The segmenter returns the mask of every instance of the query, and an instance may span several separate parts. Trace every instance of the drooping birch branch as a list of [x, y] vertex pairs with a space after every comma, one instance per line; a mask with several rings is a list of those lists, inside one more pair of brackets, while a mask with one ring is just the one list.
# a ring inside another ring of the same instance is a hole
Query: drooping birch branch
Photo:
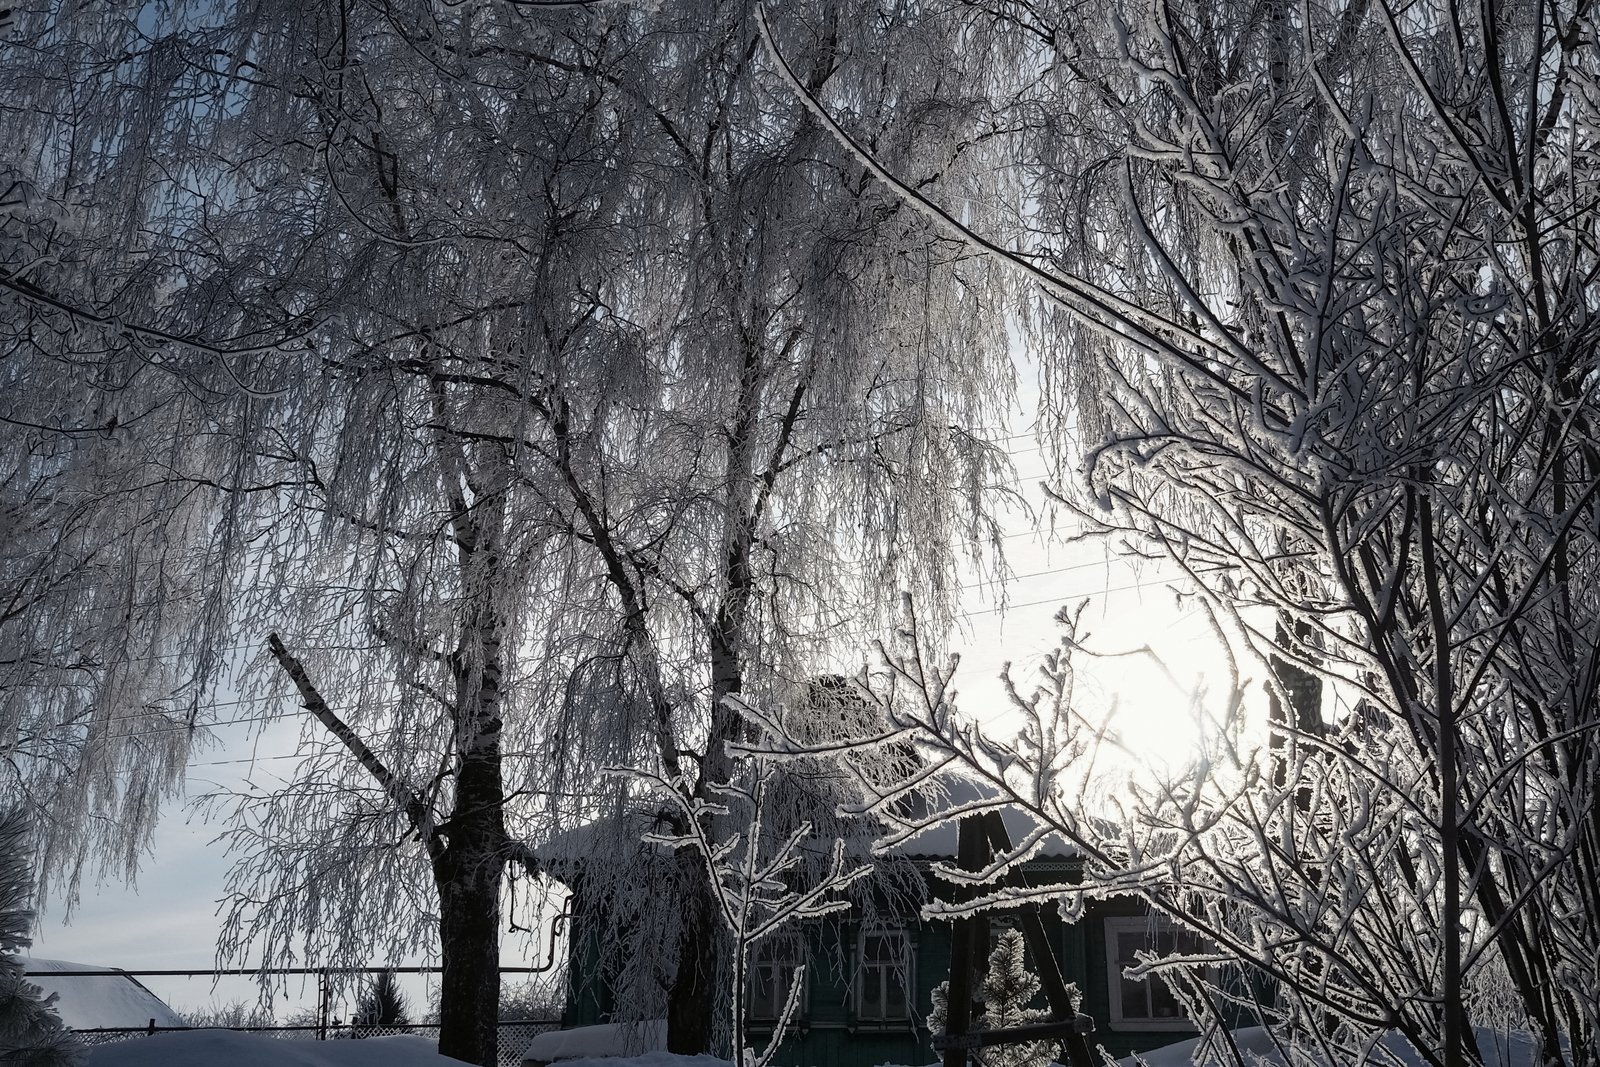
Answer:
[[438, 845], [432, 815], [422, 797], [388, 767], [365, 743], [329, 706], [298, 659], [288, 651], [276, 632], [268, 636], [268, 647], [281, 667], [294, 683], [306, 708], [342, 743], [402, 810], [412, 828], [427, 845], [431, 854]]

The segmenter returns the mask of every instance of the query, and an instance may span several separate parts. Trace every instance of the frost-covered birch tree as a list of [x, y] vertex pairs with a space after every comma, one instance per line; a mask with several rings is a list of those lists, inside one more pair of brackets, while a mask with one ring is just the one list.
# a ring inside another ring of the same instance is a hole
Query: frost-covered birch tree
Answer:
[[[563, 563], [545, 533], [540, 482], [517, 464], [519, 389], [556, 359], [622, 332], [605, 321], [570, 337], [601, 305], [592, 264], [606, 259], [596, 226], [586, 246], [561, 228], [608, 216], [618, 195], [606, 177], [608, 131], [582, 76], [563, 72], [560, 47], [533, 68], [505, 48], [515, 17], [434, 20], [424, 4], [394, 26], [395, 9], [172, 6], [142, 14], [45, 10], [29, 100], [69, 110], [47, 66], [65, 55], [110, 80], [149, 69], [139, 92], [97, 100], [107, 111], [85, 135], [115, 171], [140, 158], [166, 165], [157, 178], [106, 182], [95, 191], [124, 227], [89, 226], [112, 269], [137, 272], [144, 246], [162, 253], [158, 307], [195, 337], [240, 330], [289, 337], [235, 394], [200, 393], [216, 414], [193, 427], [124, 419], [141, 443], [176, 456], [164, 482], [179, 496], [219, 490], [244, 538], [210, 544], [233, 573], [202, 600], [242, 647], [309, 710], [305, 770], [268, 804], [242, 803], [234, 830], [245, 854], [226, 950], [364, 964], [375, 943], [390, 952], [435, 945], [444, 954], [443, 1048], [473, 1062], [493, 1062], [503, 871], [525, 855], [506, 814], [503, 723], [527, 726], [535, 711], [514, 660], [555, 630]], [[279, 692], [258, 692], [234, 703], [236, 720], [259, 721]], [[120, 350], [150, 377], [169, 356], [125, 343]], [[526, 790], [537, 753], [524, 735], [518, 785]], [[242, 372], [211, 349], [213, 382]], [[75, 323], [90, 293], [63, 285], [77, 303], [60, 311]], [[233, 467], [204, 452], [207, 430], [220, 442]], [[197, 578], [170, 554], [161, 560], [177, 581]], [[116, 119], [133, 128], [95, 142], [94, 132]], [[213, 641], [183, 651], [202, 660], [223, 650]], [[156, 527], [152, 541], [174, 553], [180, 542]], [[520, 44], [561, 43], [561, 27]], [[566, 337], [546, 345], [546, 326]]]
[[[1324, 678], [1331, 698], [1320, 729], [1296, 731], [1278, 774], [1230, 790], [1209, 779], [1176, 784], [1141, 823], [1173, 885], [1215, 900], [1185, 920], [1278, 980], [1282, 996], [1266, 1013], [1304, 1046], [1354, 1050], [1384, 1027], [1398, 1028], [1433, 1063], [1475, 1060], [1470, 1025], [1505, 1021], [1534, 1030], [1546, 1061], [1596, 1062], [1596, 818], [1596, 601], [1580, 578], [1597, 551], [1592, 282], [1595, 255], [1594, 32], [1586, 5], [1398, 5], [1360, 0], [1343, 5], [1115, 5], [1101, 19], [1074, 5], [999, 5], [979, 15], [1020, 57], [995, 106], [1016, 119], [1020, 174], [1034, 195], [1018, 206], [1016, 234], [975, 226], [920, 175], [876, 161], [851, 117], [790, 81], [871, 169], [948, 231], [1034, 280], [1060, 330], [1046, 381], [1064, 442], [1062, 503], [1187, 572], [1193, 590], [1261, 664], [1283, 664], [1269, 684], [1289, 703], [1288, 668]], [[1404, 896], [1414, 929], [1373, 895], [1379, 885]], [[1485, 986], [1507, 993], [1491, 1011]]]
[[[475, 1063], [494, 1063], [505, 877], [538, 872], [526, 844], [550, 774], [536, 732], [574, 659], [564, 632], [589, 618], [573, 591], [574, 553], [551, 514], [557, 488], [536, 422], [555, 376], [591, 377], [627, 391], [632, 328], [608, 313], [604, 270], [624, 256], [618, 209], [636, 175], [620, 152], [628, 138], [574, 67], [612, 42], [569, 38], [571, 20], [529, 27], [512, 11], [442, 13], [418, 7], [303, 14], [291, 6], [270, 26], [234, 27], [258, 34], [257, 95], [239, 114], [235, 137], [270, 128], [289, 149], [258, 176], [270, 195], [219, 213], [216, 225], [245, 262], [222, 261], [216, 275], [241, 269], [283, 222], [277, 203], [304, 204], [301, 227], [248, 300], [322, 300], [329, 310], [282, 401], [266, 412], [256, 462], [292, 486], [254, 516], [262, 535], [254, 566], [277, 574], [255, 583], [246, 602], [283, 628], [268, 639], [273, 663], [309, 708], [303, 766], [290, 787], [228, 804], [237, 851], [228, 951], [357, 962], [373, 951], [437, 951], [441, 958], [441, 1051]], [[339, 57], [337, 71], [307, 83], [298, 63], [317, 53]]]
[[[233, 466], [185, 465], [173, 483], [217, 487], [232, 510], [227, 602], [236, 643], [262, 652], [244, 706], [270, 717], [291, 691], [307, 709], [305, 763], [285, 788], [235, 799], [233, 839], [242, 852], [227, 950], [352, 963], [373, 949], [441, 948], [445, 959], [444, 1050], [472, 1061], [489, 1057], [502, 872], [531, 860], [523, 846], [551, 825], [595, 812], [588, 768], [633, 763], [683, 785], [691, 802], [727, 775], [724, 747], [738, 729], [723, 696], [781, 691], [837, 633], [878, 610], [881, 590], [914, 579], [953, 604], [953, 538], [992, 562], [1006, 464], [984, 435], [1000, 421], [1009, 378], [990, 270], [870, 182], [761, 68], [748, 5], [716, 2], [655, 12], [614, 4], [555, 9], [347, 3], [333, 7], [168, 5], [137, 18], [40, 5], [48, 29], [30, 85], [34, 100], [70, 111], [72, 92], [43, 66], [55, 52], [91, 55], [115, 76], [130, 62], [150, 72], [137, 94], [107, 106], [140, 135], [106, 143], [113, 160], [174, 161], [161, 180], [107, 185], [103, 201], [125, 226], [92, 229], [119, 269], [161, 250], [159, 305], [187, 335], [272, 338], [271, 357], [242, 366], [217, 357], [207, 380], [241, 379], [241, 395], [219, 402], [218, 436], [238, 445]], [[704, 1050], [716, 1004], [714, 916], [702, 866], [686, 858], [664, 943], [673, 1048]], [[942, 132], [967, 118], [959, 77], [906, 88], [852, 73], [851, 98], [885, 127], [883, 151], [969, 174], [975, 150], [930, 149], [887, 130], [891, 111]], [[939, 30], [830, 10], [804, 77], [841, 86], [839, 40], [867, 31], [877, 46], [934, 57], [949, 50]], [[181, 104], [185, 122], [153, 121]]]
[[[545, 749], [561, 756], [559, 794], [610, 762], [653, 768], [703, 814], [709, 786], [728, 777], [725, 747], [739, 727], [724, 698], [789, 699], [837, 631], [879, 611], [889, 577], [926, 583], [947, 611], [953, 602], [951, 535], [976, 550], [998, 543], [990, 512], [1006, 481], [1003, 459], [972, 425], [994, 424], [1008, 377], [997, 305], [972, 302], [967, 257], [871, 186], [752, 60], [757, 36], [746, 5], [718, 4], [643, 21], [622, 74], [591, 68], [629, 95], [649, 71], [645, 113], [663, 183], [639, 227], [647, 271], [618, 288], [609, 313], [640, 328], [633, 347], [588, 357], [590, 370], [562, 366], [533, 410], [557, 485], [551, 513], [571, 542], [583, 546], [584, 602], [600, 610], [575, 631], [584, 657]], [[669, 1046], [683, 1052], [707, 1048], [718, 999], [718, 926], [702, 864], [683, 854], [672, 893], [654, 895], [671, 949], [666, 960], [616, 947], [639, 965], [667, 970]], [[937, 42], [892, 21], [880, 29], [884, 46], [936, 52]], [[809, 79], [824, 81], [837, 61], [826, 43], [806, 59]], [[856, 99], [887, 114], [889, 88], [868, 80]], [[929, 91], [929, 124], [962, 103]], [[838, 34], [853, 17], [842, 8], [826, 15]], [[928, 282], [950, 297], [931, 306], [921, 297]], [[663, 108], [661, 99], [693, 101], [687, 108]], [[943, 166], [969, 164], [940, 150]]]
[[[233, 320], [184, 316], [169, 297], [185, 276], [174, 240], [216, 176], [198, 154], [185, 159], [152, 154], [152, 144], [189, 143], [199, 121], [187, 57], [139, 34], [133, 12], [98, 11], [58, 22], [50, 5], [16, 5], [0, 53], [0, 324], [0, 796], [28, 810], [39, 832], [41, 879], [63, 878], [69, 901], [84, 870], [133, 876], [162, 803], [173, 797], [187, 756], [214, 717], [210, 707], [227, 667], [223, 603], [234, 523], [220, 491], [270, 490], [238, 480], [240, 402], [252, 396], [258, 367], [295, 325], [255, 332]], [[145, 212], [158, 206], [165, 221], [159, 230], [140, 227]]]

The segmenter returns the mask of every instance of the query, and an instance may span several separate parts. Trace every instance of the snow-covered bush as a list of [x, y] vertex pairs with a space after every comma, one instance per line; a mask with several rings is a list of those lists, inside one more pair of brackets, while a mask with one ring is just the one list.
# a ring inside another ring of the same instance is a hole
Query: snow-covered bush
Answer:
[[529, 980], [525, 982], [502, 986], [499, 1009], [499, 1018], [502, 1023], [518, 1021], [535, 1021], [542, 1022], [560, 1018], [563, 1010], [565, 992], [561, 982]]
[[276, 1022], [275, 1015], [270, 1004], [264, 1005], [257, 1001], [236, 999], [225, 1003], [212, 1003], [202, 1006], [175, 1009], [189, 1026], [197, 1028], [242, 1029], [273, 1026]]
[[34, 915], [30, 905], [33, 886], [27, 821], [19, 811], [11, 810], [0, 814], [0, 1061], [18, 1067], [67, 1067], [80, 1062], [81, 1044], [62, 1024], [60, 1019], [38, 987], [26, 981], [18, 953], [32, 943], [29, 934]]

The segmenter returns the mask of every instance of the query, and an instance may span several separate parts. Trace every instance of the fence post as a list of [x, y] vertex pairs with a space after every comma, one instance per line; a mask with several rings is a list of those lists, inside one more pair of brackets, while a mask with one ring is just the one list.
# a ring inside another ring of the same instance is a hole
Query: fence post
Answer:
[[331, 1006], [331, 988], [327, 971], [325, 967], [318, 972], [317, 1040], [326, 1042]]
[[148, 1024], [146, 1032], [147, 1036], [153, 1036], [156, 1031], [156, 1021], [154, 1018], [150, 1018]]

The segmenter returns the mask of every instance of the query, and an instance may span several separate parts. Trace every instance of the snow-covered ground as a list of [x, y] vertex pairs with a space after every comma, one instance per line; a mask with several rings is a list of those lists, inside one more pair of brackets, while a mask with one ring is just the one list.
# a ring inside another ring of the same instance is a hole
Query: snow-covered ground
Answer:
[[[449, 1067], [461, 1062], [438, 1054], [433, 1040], [409, 1034], [355, 1041], [291, 1041], [223, 1030], [202, 1030], [158, 1035], [91, 1048], [86, 1067], [379, 1067]], [[551, 1041], [530, 1051], [530, 1059], [543, 1060], [552, 1053], [562, 1067], [731, 1067], [731, 1062], [708, 1056], [683, 1056], [661, 1051], [648, 1051], [628, 1056], [606, 1056], [622, 1036], [615, 1028], [584, 1028], [602, 1033], [578, 1034], [562, 1047]], [[1524, 1035], [1479, 1031], [1479, 1042], [1487, 1067], [1534, 1067], [1534, 1044]], [[1189, 1067], [1197, 1041], [1188, 1039], [1118, 1063], [1126, 1067]], [[1284, 1063], [1260, 1027], [1236, 1031], [1233, 1038], [1248, 1062], [1264, 1066]], [[1421, 1067], [1422, 1060], [1401, 1040], [1387, 1041], [1368, 1062], [1393, 1067]]]
[[731, 1067], [731, 1062], [707, 1055], [688, 1056], [661, 1051], [653, 1051], [625, 1058], [601, 1057], [587, 1057], [561, 1061], [560, 1067]]
[[345, 1041], [294, 1041], [225, 1030], [199, 1030], [164, 1034], [96, 1046], [90, 1050], [85, 1067], [460, 1067], [461, 1061], [439, 1055], [434, 1041], [414, 1034]]
[[524, 1054], [525, 1060], [548, 1063], [606, 1057], [607, 1067], [617, 1067], [617, 1058], [627, 1054], [642, 1054], [665, 1050], [666, 1026], [664, 1019], [636, 1023], [611, 1023], [551, 1031], [535, 1036], [529, 1043]]
[[[1486, 1067], [1534, 1067], [1536, 1060], [1536, 1046], [1529, 1036], [1523, 1033], [1507, 1034], [1480, 1028], [1475, 1035]], [[1282, 1067], [1284, 1062], [1263, 1027], [1250, 1027], [1233, 1031], [1232, 1037], [1247, 1063], [1258, 1064], [1262, 1067]], [[1118, 1062], [1126, 1067], [1190, 1067], [1198, 1039], [1190, 1039]], [[1392, 1067], [1423, 1067], [1423, 1060], [1405, 1040], [1391, 1033], [1366, 1061], [1370, 1064]]]

